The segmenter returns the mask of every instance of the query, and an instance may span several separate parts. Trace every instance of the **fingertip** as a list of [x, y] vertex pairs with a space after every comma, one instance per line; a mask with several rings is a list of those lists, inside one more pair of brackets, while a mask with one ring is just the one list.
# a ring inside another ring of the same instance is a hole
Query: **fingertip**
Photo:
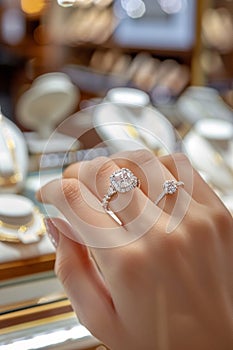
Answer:
[[52, 219], [50, 218], [45, 218], [44, 221], [46, 228], [48, 236], [49, 237], [51, 242], [55, 248], [56, 249], [57, 249], [59, 242], [60, 236], [59, 231], [55, 225], [54, 224]]
[[58, 178], [48, 182], [39, 188], [35, 193], [35, 199], [39, 202], [49, 203], [55, 194], [59, 193], [60, 185], [60, 181], [62, 180]]
[[46, 221], [48, 220], [49, 224], [52, 223], [52, 228], [54, 227], [56, 230], [60, 232], [60, 234], [73, 242], [77, 243], [81, 245], [85, 245], [85, 244], [82, 237], [79, 233], [78, 230], [74, 229], [68, 221], [64, 218], [58, 217], [53, 217], [55, 218], [46, 219]]

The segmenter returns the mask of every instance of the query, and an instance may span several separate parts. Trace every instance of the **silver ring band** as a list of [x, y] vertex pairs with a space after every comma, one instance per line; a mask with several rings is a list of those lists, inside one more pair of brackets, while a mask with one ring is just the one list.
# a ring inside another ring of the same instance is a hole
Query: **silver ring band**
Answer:
[[175, 193], [178, 189], [179, 186], [184, 186], [184, 182], [180, 181], [172, 180], [166, 180], [163, 185], [163, 190], [154, 203], [157, 205], [166, 195], [170, 195]]

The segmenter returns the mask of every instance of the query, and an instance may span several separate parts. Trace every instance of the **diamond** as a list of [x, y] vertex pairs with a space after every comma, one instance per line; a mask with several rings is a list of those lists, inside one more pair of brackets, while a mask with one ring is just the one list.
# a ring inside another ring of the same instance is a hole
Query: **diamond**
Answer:
[[127, 192], [134, 188], [138, 186], [138, 180], [136, 176], [128, 169], [126, 168], [122, 168], [122, 169], [115, 171], [110, 177], [110, 182], [112, 187], [118, 192], [122, 193]]
[[110, 186], [107, 193], [107, 196], [110, 197], [114, 194], [116, 193], [115, 187], [114, 189], [112, 186]]
[[177, 182], [174, 180], [168, 180], [164, 182], [163, 187], [166, 194], [172, 194], [176, 192], [177, 190]]

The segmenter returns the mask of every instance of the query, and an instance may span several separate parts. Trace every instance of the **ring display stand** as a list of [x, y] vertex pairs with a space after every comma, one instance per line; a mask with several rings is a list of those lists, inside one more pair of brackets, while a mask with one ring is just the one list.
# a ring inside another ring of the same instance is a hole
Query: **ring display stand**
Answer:
[[40, 76], [34, 80], [29, 90], [28, 90], [22, 95], [17, 104], [17, 116], [21, 124], [27, 128], [36, 132], [37, 132], [42, 139], [48, 139], [53, 131], [55, 130], [56, 126], [72, 113], [77, 106], [79, 99], [79, 90], [71, 81], [69, 77], [65, 73], [57, 72], [52, 73], [48, 73]]
[[111, 152], [116, 152], [128, 150], [135, 150], [145, 148], [149, 149], [159, 155], [173, 152], [177, 149], [176, 136], [173, 127], [165, 117], [154, 107], [149, 104], [149, 97], [145, 92], [132, 88], [116, 88], [110, 90], [103, 101], [95, 108], [93, 120], [96, 131], [108, 146]]
[[0, 176], [0, 193], [18, 193], [22, 189], [25, 182], [26, 177], [28, 169], [28, 151], [25, 140], [23, 134], [17, 126], [12, 122], [8, 118], [4, 117], [0, 109]]
[[209, 184], [213, 187], [229, 210], [233, 213], [233, 156], [233, 123], [229, 121], [210, 118], [203, 118], [196, 122], [184, 139], [185, 151], [189, 157], [193, 165], [202, 175]]
[[[62, 121], [68, 117], [73, 112], [77, 106], [80, 96], [78, 88], [73, 84], [68, 75], [60, 72], [55, 72], [42, 75], [35, 79], [29, 90], [22, 95], [18, 102], [16, 110], [17, 116], [21, 124], [31, 131], [24, 133], [30, 155], [30, 170], [38, 169], [41, 165], [41, 156], [46, 152], [52, 156], [46, 158], [47, 163], [53, 163], [54, 159], [56, 155], [62, 152], [72, 152], [77, 151], [80, 147], [80, 143], [76, 138], [57, 132], [56, 129]], [[50, 165], [54, 168], [54, 163]], [[46, 165], [49, 169], [49, 164]]]
[[44, 235], [46, 231], [42, 215], [31, 200], [23, 196], [14, 194], [2, 194], [0, 197], [0, 241], [15, 242], [20, 242], [25, 244], [38, 242], [43, 235]]

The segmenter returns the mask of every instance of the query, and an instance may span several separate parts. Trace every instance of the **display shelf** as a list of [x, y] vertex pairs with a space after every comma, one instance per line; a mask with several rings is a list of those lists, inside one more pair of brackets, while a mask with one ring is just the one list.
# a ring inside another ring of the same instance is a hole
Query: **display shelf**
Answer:
[[13, 277], [19, 277], [29, 275], [32, 273], [36, 273], [53, 270], [54, 266], [55, 258], [55, 254], [53, 253], [48, 253], [50, 254], [46, 254], [36, 257], [34, 257], [22, 260], [15, 260], [11, 261], [3, 262], [0, 263], [0, 281], [4, 281], [5, 280], [10, 279]]
[[14, 311], [1, 316], [0, 321], [0, 325], [1, 329], [0, 334], [0, 345], [1, 349], [6, 350], [14, 348], [16, 349], [21, 348], [25, 349], [37, 348], [37, 346], [41, 349], [53, 349], [60, 350], [64, 349], [69, 350], [107, 350], [107, 348], [103, 345], [83, 326], [79, 322], [68, 300], [65, 299], [60, 301], [32, 307], [27, 309]]

